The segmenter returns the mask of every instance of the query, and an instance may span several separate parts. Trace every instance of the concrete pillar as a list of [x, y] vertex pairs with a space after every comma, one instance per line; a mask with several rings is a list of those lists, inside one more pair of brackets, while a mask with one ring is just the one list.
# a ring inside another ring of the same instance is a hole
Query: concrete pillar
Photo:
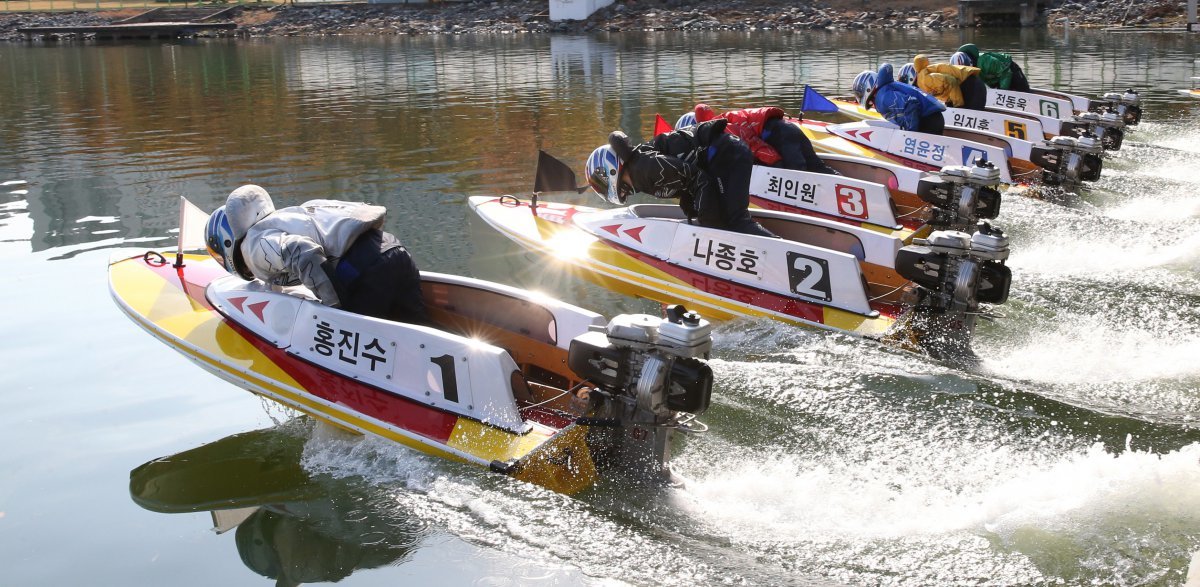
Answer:
[[958, 23], [960, 28], [973, 24], [975, 16], [973, 8], [971, 8], [968, 2], [959, 1], [959, 6]]
[[1021, 26], [1025, 27], [1034, 25], [1037, 21], [1038, 16], [1036, 2], [1032, 1], [1030, 2], [1020, 4], [1020, 22]]
[[592, 13], [613, 3], [613, 0], [549, 0], [549, 20], [555, 22], [566, 20], [586, 20]]

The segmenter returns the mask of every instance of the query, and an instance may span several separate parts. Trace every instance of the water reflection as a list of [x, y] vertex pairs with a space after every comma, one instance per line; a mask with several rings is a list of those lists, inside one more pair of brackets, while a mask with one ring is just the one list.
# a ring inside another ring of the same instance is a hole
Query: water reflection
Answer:
[[307, 434], [305, 421], [297, 420], [282, 426], [238, 434], [184, 452], [147, 462], [130, 472], [130, 496], [141, 508], [160, 513], [210, 512], [216, 533], [233, 530], [238, 555], [247, 568], [282, 585], [341, 581], [357, 570], [404, 564], [430, 530], [421, 520], [400, 509], [393, 501], [381, 502], [360, 479], [334, 479], [326, 475], [310, 475], [301, 465]]
[[[409, 246], [419, 253], [455, 246], [439, 234], [461, 229], [465, 214], [439, 206], [475, 194], [514, 192], [529, 185], [537, 149], [546, 149], [567, 160], [581, 160], [614, 127], [644, 139], [656, 113], [671, 119], [700, 100], [724, 107], [770, 103], [797, 110], [806, 83], [831, 92], [842, 91], [856, 72], [885, 60], [905, 62], [919, 49], [941, 58], [964, 40], [1015, 53], [1034, 82], [1089, 94], [1130, 86], [1143, 88], [1150, 121], [1189, 111], [1161, 81], [1196, 75], [1193, 39], [1158, 35], [1057, 34], [1025, 29], [1012, 32], [859, 31], [840, 34], [801, 32], [766, 35], [726, 32], [560, 36], [474, 36], [300, 39], [88, 46], [0, 47], [0, 77], [14, 82], [0, 87], [0, 178], [26, 178], [33, 182], [27, 196], [35, 225], [34, 250], [108, 239], [165, 236], [172, 225], [174, 196], [185, 195], [205, 209], [215, 208], [232, 188], [249, 181], [269, 187], [283, 205], [319, 196], [374, 201], [390, 206], [394, 233], [415, 234]], [[95, 227], [83, 218], [115, 218], [114, 226]]]

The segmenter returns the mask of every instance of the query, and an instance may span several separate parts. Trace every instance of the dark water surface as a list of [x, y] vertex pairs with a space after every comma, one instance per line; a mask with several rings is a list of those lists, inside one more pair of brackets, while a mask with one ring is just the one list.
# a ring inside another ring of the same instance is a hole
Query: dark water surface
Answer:
[[[1182, 585], [1200, 542], [1200, 244], [1200, 103], [1175, 94], [1200, 73], [1194, 40], [1184, 36], [1019, 33], [768, 33], [292, 39], [155, 44], [0, 46], [0, 258], [6, 266], [0, 389], [0, 585], [237, 585], [306, 583], [460, 585], [965, 584]], [[281, 206], [319, 197], [374, 201], [390, 207], [389, 228], [405, 241], [423, 268], [531, 286], [610, 315], [655, 307], [542, 271], [539, 262], [469, 217], [467, 196], [528, 191], [538, 148], [578, 163], [614, 128], [645, 137], [657, 112], [672, 120], [699, 100], [724, 108], [772, 103], [795, 111], [806, 83], [836, 94], [859, 70], [924, 49], [938, 61], [967, 40], [1014, 52], [1034, 83], [1090, 94], [1141, 87], [1147, 120], [1108, 161], [1101, 182], [1075, 206], [1008, 197], [999, 222], [1013, 234], [1014, 292], [1002, 319], [981, 326], [976, 345], [985, 363], [970, 373], [846, 337], [753, 320], [720, 325], [713, 364], [719, 379], [707, 434], [679, 450], [677, 469], [693, 481], [687, 490], [651, 491], [604, 484], [574, 499], [369, 439], [355, 444], [206, 374], [129, 322], [111, 303], [104, 280], [109, 255], [171, 245], [179, 194], [209, 211], [242, 182], [261, 183]], [[142, 482], [149, 471], [172, 476], [195, 490], [184, 501], [164, 503]], [[200, 453], [143, 470], [143, 463], [208, 444]]]

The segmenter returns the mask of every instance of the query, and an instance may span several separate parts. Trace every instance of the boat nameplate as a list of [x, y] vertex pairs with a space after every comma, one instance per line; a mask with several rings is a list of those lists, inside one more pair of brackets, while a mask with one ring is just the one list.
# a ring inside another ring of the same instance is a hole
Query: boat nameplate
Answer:
[[750, 195], [778, 204], [890, 228], [897, 226], [890, 193], [885, 185], [843, 176], [768, 167], [756, 165], [753, 170], [750, 185]]

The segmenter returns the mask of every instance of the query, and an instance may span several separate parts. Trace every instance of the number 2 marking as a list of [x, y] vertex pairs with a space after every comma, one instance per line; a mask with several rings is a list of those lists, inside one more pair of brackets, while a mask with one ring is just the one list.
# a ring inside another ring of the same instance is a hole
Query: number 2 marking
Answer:
[[832, 288], [828, 274], [828, 262], [823, 259], [789, 251], [787, 254], [789, 283], [791, 290], [795, 293], [806, 297], [815, 298], [826, 302], [832, 299]]

